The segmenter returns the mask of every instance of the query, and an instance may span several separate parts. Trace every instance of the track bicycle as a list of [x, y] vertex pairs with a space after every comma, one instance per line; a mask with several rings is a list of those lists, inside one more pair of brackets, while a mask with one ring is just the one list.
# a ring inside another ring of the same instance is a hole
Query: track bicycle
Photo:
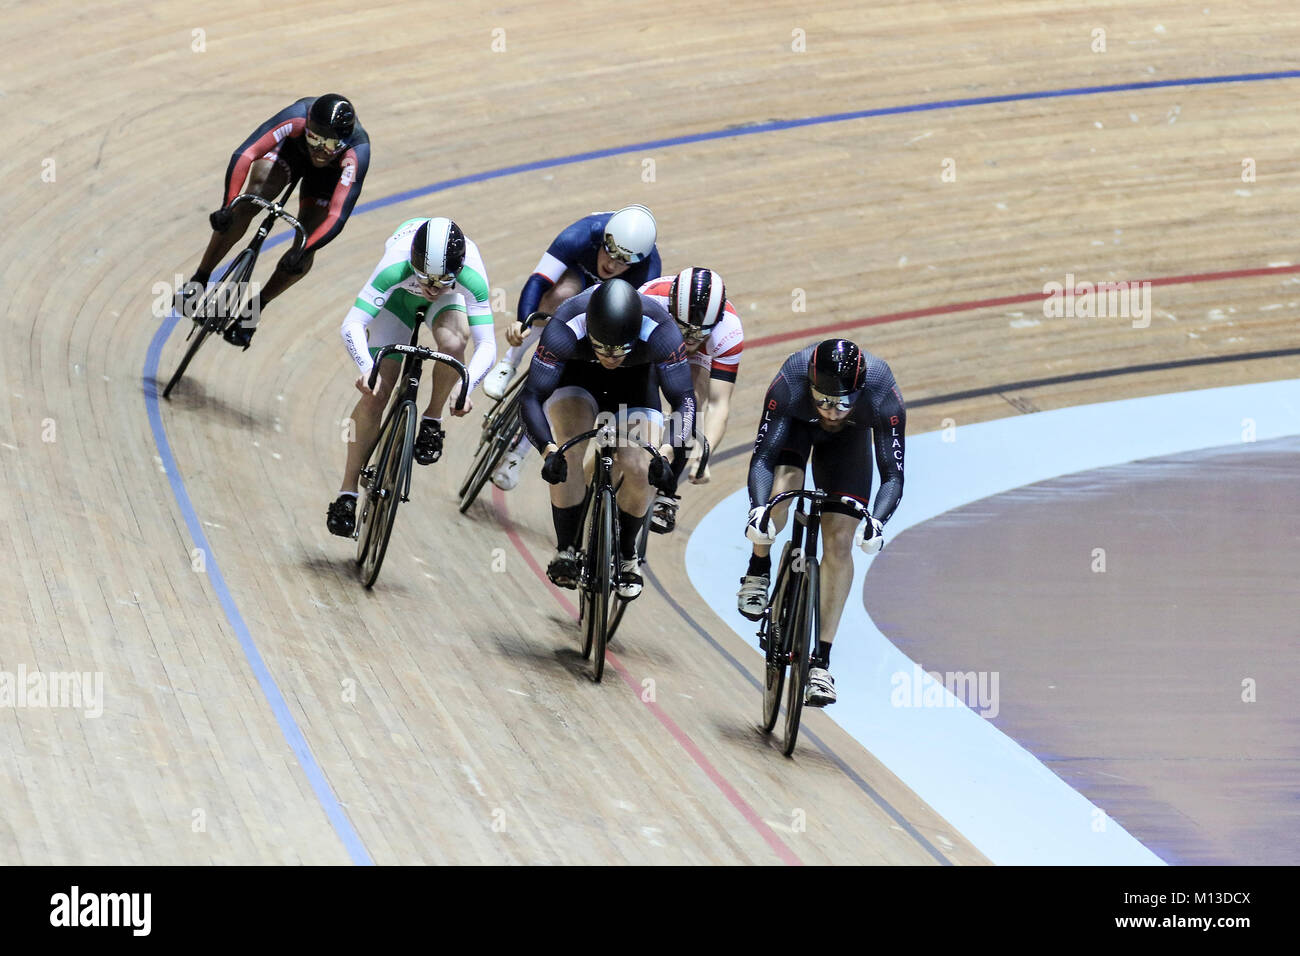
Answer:
[[360, 478], [356, 515], [357, 563], [363, 585], [370, 589], [377, 578], [387, 549], [399, 502], [408, 502], [415, 444], [420, 418], [417, 402], [423, 361], [439, 362], [454, 368], [461, 378], [461, 392], [455, 408], [463, 408], [468, 392], [468, 376], [465, 366], [453, 357], [417, 344], [420, 327], [424, 323], [425, 309], [419, 309], [409, 345], [388, 345], [379, 350], [368, 381], [369, 387], [374, 390], [381, 364], [390, 355], [402, 355], [401, 371], [377, 440]]
[[[794, 517], [791, 540], [785, 544], [770, 601], [760, 620], [759, 643], [766, 657], [762, 728], [764, 735], [773, 730], [780, 712], [783, 686], [786, 690], [786, 710], [782, 746], [783, 755], [790, 756], [796, 746], [802, 710], [807, 696], [809, 671], [812, 665], [812, 655], [820, 635], [820, 603], [818, 550], [821, 516], [826, 502], [835, 502], [836, 498], [820, 490], [798, 490], [779, 493], [768, 502], [759, 523], [760, 530], [766, 531], [773, 507], [791, 498], [799, 498]], [[859, 502], [847, 496], [837, 500], [853, 507], [858, 517], [870, 520], [870, 513]], [[787, 684], [786, 669], [790, 671]]]
[[266, 210], [267, 214], [248, 246], [239, 253], [223, 273], [221, 279], [210, 287], [195, 301], [191, 310], [189, 303], [184, 304], [187, 315], [181, 319], [198, 317], [192, 323], [187, 339], [190, 343], [180, 363], [162, 391], [163, 397], [169, 399], [171, 391], [177, 385], [200, 348], [210, 336], [224, 334], [228, 328], [242, 320], [251, 288], [251, 280], [259, 253], [277, 218], [282, 219], [295, 230], [294, 249], [300, 250], [306, 242], [305, 230], [298, 219], [287, 212], [286, 205], [299, 180], [294, 178], [280, 199], [272, 201], [253, 194], [242, 194], [234, 199], [226, 209], [232, 210], [242, 203], [248, 203]]
[[[621, 551], [617, 516], [616, 489], [612, 476], [614, 456], [620, 445], [618, 430], [612, 423], [607, 423], [568, 439], [555, 453], [562, 456], [572, 447], [594, 438], [598, 441], [592, 475], [583, 502], [583, 521], [579, 540], [585, 545], [579, 553], [579, 574], [578, 587], [581, 597], [580, 625], [583, 658], [590, 658], [593, 652], [593, 681], [600, 682], [603, 675], [606, 648], [612, 631], [610, 625], [618, 606], [617, 581]], [[663, 458], [652, 444], [628, 440], [628, 444], [642, 447], [658, 460]]]

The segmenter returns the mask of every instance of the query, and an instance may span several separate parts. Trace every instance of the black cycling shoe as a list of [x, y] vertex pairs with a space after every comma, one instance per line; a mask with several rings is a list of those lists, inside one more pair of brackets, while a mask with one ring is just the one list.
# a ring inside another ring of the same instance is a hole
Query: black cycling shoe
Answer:
[[355, 530], [355, 522], [356, 496], [341, 494], [336, 500], [329, 505], [327, 513], [327, 527], [331, 534], [344, 537], [351, 537]]
[[199, 311], [198, 306], [206, 287], [191, 280], [180, 287], [175, 293], [173, 306], [176, 313], [183, 318], [189, 318], [196, 324], [203, 324], [204, 315]]
[[414, 457], [417, 463], [424, 465], [430, 465], [440, 459], [443, 447], [444, 432], [439, 422], [427, 418], [422, 420], [414, 449]]
[[569, 589], [576, 589], [578, 576], [580, 572], [578, 557], [574, 549], [570, 548], [562, 551], [558, 551], [549, 564], [547, 570], [547, 577], [558, 587]]
[[223, 334], [223, 339], [230, 344], [242, 347], [245, 351], [250, 347], [253, 336], [256, 330], [255, 326], [246, 327], [239, 322], [235, 322], [227, 328]]

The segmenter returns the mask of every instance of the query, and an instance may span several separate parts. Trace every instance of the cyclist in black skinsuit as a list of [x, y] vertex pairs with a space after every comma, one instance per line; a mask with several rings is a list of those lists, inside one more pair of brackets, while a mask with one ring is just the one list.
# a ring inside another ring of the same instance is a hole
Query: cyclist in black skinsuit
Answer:
[[[578, 569], [576, 550], [585, 486], [582, 463], [585, 442], [569, 450], [565, 457], [555, 453], [568, 438], [591, 429], [598, 413], [611, 413], [654, 422], [660, 418], [659, 388], [672, 406], [674, 425], [659, 452], [671, 459], [684, 454], [683, 443], [694, 431], [695, 399], [685, 344], [675, 321], [664, 307], [617, 277], [563, 302], [544, 330], [531, 363], [521, 403], [527, 438], [545, 457], [541, 475], [549, 483], [558, 550], [547, 571], [556, 586], [575, 588]], [[617, 467], [624, 477], [618, 496], [621, 547], [618, 590], [621, 597], [636, 598], [642, 587], [635, 548], [651, 497], [647, 480], [668, 495], [675, 490], [676, 478], [661, 458], [649, 459], [645, 450], [631, 444], [619, 448]]]
[[738, 611], [748, 619], [759, 620], [767, 606], [771, 564], [771, 545], [784, 522], [788, 502], [775, 509], [766, 533], [758, 529], [762, 508], [776, 494], [801, 487], [810, 456], [815, 486], [833, 496], [851, 497], [866, 507], [872, 481], [871, 445], [882, 477], [869, 523], [862, 523], [846, 504], [829, 502], [823, 507], [820, 610], [821, 632], [809, 678], [809, 705], [822, 706], [835, 701], [834, 683], [829, 673], [830, 650], [853, 576], [851, 548], [854, 543], [870, 554], [883, 547], [882, 526], [897, 509], [903, 489], [905, 406], [888, 364], [846, 340], [833, 338], [790, 355], [768, 389], [748, 474], [750, 513], [745, 534], [755, 545], [738, 597]]

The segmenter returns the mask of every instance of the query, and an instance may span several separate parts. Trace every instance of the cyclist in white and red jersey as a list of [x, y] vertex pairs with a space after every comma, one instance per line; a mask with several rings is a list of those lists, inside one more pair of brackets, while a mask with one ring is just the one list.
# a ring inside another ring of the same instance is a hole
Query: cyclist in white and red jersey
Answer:
[[[744, 334], [738, 314], [727, 297], [723, 278], [714, 270], [691, 266], [672, 277], [664, 277], [646, 282], [639, 291], [664, 305], [676, 321], [687, 347], [697, 405], [696, 420], [711, 449], [719, 449], [726, 427], [743, 347]], [[650, 527], [659, 534], [674, 530], [680, 496], [661, 494], [657, 496]], [[674, 471], [679, 479], [684, 468], [693, 468], [703, 448], [697, 443], [690, 457], [674, 461]], [[711, 480], [707, 465], [700, 478], [691, 477], [692, 483], [703, 484]]]

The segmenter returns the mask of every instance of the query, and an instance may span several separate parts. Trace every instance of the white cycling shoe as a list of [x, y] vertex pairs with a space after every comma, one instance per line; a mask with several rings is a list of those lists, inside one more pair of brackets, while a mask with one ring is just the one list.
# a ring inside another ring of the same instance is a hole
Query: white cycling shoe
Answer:
[[495, 486], [504, 491], [512, 490], [517, 486], [524, 456], [512, 451], [507, 453], [503, 462], [493, 473], [490, 479]]
[[808, 687], [805, 699], [806, 706], [822, 707], [835, 703], [837, 698], [833, 679], [827, 668], [813, 667], [809, 669], [808, 682]]
[[514, 376], [516, 371], [515, 367], [506, 360], [501, 360], [493, 368], [482, 382], [482, 390], [488, 397], [499, 400], [504, 396], [506, 390]]
[[620, 559], [617, 587], [617, 594], [624, 599], [633, 599], [639, 596], [643, 588], [643, 579], [639, 572], [639, 562], [637, 558], [625, 559]]
[[750, 620], [756, 621], [761, 619], [768, 605], [768, 591], [770, 580], [768, 576], [745, 575], [741, 580], [741, 587], [738, 593], [738, 610], [740, 614]]

